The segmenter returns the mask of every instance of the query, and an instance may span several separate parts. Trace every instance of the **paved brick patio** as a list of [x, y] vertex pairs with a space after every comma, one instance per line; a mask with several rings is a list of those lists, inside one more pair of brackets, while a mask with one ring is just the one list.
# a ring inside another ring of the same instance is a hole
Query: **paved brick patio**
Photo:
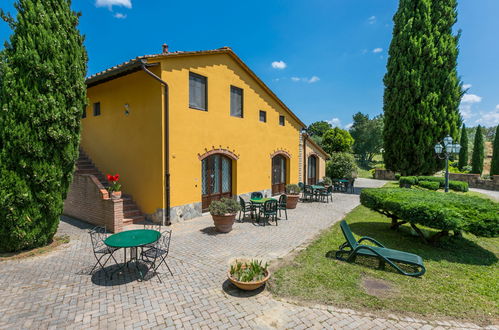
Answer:
[[[303, 306], [276, 300], [265, 290], [252, 294], [243, 294], [226, 281], [227, 264], [236, 257], [256, 257], [270, 260], [284, 256], [294, 249], [307, 243], [322, 230], [339, 220], [360, 202], [357, 194], [336, 194], [332, 204], [311, 203], [303, 204], [288, 213], [290, 221], [282, 220], [278, 226], [258, 227], [249, 223], [236, 223], [232, 232], [227, 234], [216, 234], [209, 216], [173, 225], [172, 243], [169, 264], [175, 276], [171, 277], [165, 268], [161, 276], [162, 284], [155, 278], [139, 283], [134, 272], [115, 277], [113, 281], [106, 280], [101, 270], [88, 275], [95, 261], [91, 252], [91, 245], [87, 230], [89, 226], [74, 220], [66, 219], [60, 224], [59, 232], [71, 235], [71, 241], [68, 245], [46, 255], [18, 261], [0, 262], [0, 328], [108, 328], [113, 329], [134, 328], [262, 328], [335, 328], [374, 329], [397, 328], [411, 329], [480, 328], [476, 325], [447, 321], [424, 321], [394, 315], [382, 318], [375, 315], [321, 305]], [[356, 186], [381, 186], [385, 182], [359, 179]]]

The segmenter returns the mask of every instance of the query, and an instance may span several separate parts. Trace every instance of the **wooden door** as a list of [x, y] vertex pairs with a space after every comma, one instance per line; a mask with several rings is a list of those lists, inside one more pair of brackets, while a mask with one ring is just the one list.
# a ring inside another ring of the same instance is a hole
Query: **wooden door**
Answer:
[[232, 160], [224, 155], [216, 154], [208, 157], [202, 160], [202, 208], [203, 212], [208, 210], [208, 208], [212, 201], [219, 200], [224, 197], [232, 198]]
[[276, 155], [272, 160], [272, 195], [281, 194], [285, 192], [286, 178], [287, 174], [286, 169], [286, 159], [281, 155]]
[[308, 161], [308, 183], [309, 185], [313, 185], [317, 183], [317, 157], [313, 156], [309, 156]]

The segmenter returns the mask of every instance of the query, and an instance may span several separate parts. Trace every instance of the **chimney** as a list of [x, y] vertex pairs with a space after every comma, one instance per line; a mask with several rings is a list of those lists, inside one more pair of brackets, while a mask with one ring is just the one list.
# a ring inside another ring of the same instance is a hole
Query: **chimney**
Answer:
[[167, 54], [169, 52], [168, 50], [168, 46], [166, 43], [162, 45], [162, 52], [163, 54]]

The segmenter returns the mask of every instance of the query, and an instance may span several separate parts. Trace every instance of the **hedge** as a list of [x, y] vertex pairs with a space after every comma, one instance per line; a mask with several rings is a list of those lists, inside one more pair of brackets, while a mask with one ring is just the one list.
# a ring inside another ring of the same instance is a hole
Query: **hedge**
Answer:
[[417, 224], [444, 231], [462, 231], [485, 237], [499, 237], [499, 203], [478, 197], [457, 194], [411, 189], [389, 188], [369, 188], [362, 190], [360, 198], [362, 205], [392, 218], [392, 225], [400, 219], [413, 225]]
[[424, 181], [420, 181], [422, 182], [418, 182], [418, 186], [419, 186], [423, 188], [435, 191], [439, 189], [440, 187], [440, 183], [438, 182]]
[[[440, 186], [439, 188], [445, 188], [445, 177], [425, 176], [417, 176], [419, 177], [411, 176], [406, 177], [400, 177], [399, 182], [402, 185], [420, 185], [421, 182], [438, 182]], [[469, 186], [467, 182], [459, 181], [449, 180], [449, 188], [455, 191], [466, 192], [469, 190]]]

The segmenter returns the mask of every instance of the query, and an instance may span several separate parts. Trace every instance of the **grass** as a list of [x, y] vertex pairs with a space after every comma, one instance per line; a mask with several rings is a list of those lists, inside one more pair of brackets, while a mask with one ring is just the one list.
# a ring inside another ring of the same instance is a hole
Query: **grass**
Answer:
[[361, 164], [361, 163], [357, 161], [357, 168], [358, 166], [357, 176], [360, 178], [373, 178], [371, 171], [372, 169], [377, 168], [384, 168], [384, 166], [383, 159], [381, 154], [380, 154], [373, 156], [373, 161], [366, 164]]
[[52, 242], [48, 245], [41, 247], [33, 249], [16, 252], [0, 253], [0, 262], [2, 261], [22, 259], [41, 255], [52, 251], [59, 246], [63, 244], [69, 243], [70, 239], [69, 235], [63, 235], [59, 236], [55, 236]]
[[[337, 250], [339, 245], [345, 241], [338, 224], [326, 231], [306, 249], [291, 260], [285, 261], [275, 272], [269, 288], [275, 295], [289, 298], [334, 305], [338, 307], [389, 313], [396, 313], [419, 317], [465, 319], [482, 324], [490, 324], [498, 314], [499, 294], [499, 238], [480, 238], [466, 234], [461, 238], [449, 238], [434, 246], [424, 244], [412, 233], [410, 227], [404, 224], [397, 232], [389, 229], [389, 219], [362, 206], [359, 206], [347, 215], [346, 219], [357, 238], [361, 236], [370, 236], [378, 240], [386, 246], [420, 255], [424, 260], [427, 271], [421, 278], [407, 277], [394, 272], [388, 265], [385, 270], [378, 269], [376, 260], [365, 258], [359, 258], [352, 264], [327, 257], [328, 252]], [[390, 290], [381, 290], [378, 295], [364, 288], [363, 283], [365, 279], [379, 281], [389, 286]]]

